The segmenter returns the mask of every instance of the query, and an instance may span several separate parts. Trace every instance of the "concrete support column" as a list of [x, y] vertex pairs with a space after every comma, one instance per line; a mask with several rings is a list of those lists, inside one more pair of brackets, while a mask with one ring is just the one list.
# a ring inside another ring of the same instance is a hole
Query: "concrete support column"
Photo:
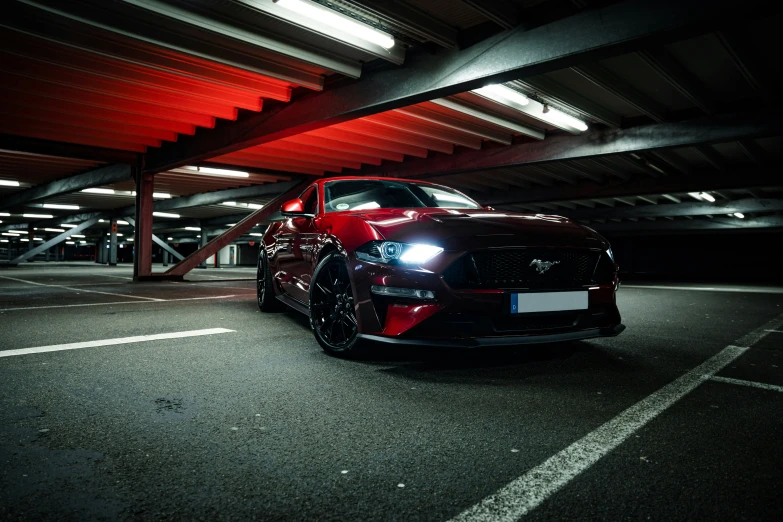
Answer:
[[117, 249], [118, 245], [117, 238], [117, 222], [116, 218], [112, 218], [110, 224], [110, 244], [108, 264], [111, 266], [117, 266]]
[[[202, 228], [201, 233], [200, 241], [199, 244], [199, 248], [203, 248], [207, 245], [208, 241], [207, 231], [206, 230]], [[203, 262], [198, 265], [198, 268], [207, 268], [206, 258]]]
[[143, 173], [137, 170], [136, 178], [137, 182], [134, 247], [135, 251], [134, 262], [134, 280], [151, 275], [152, 271], [152, 248], [153, 204], [154, 176], [148, 173]]
[[220, 254], [222, 249], [216, 252], [214, 256], [215, 261], [214, 266], [215, 264], [215, 268], [220, 268]]
[[[27, 250], [28, 252], [34, 249], [35, 246], [34, 241], [34, 232], [31, 230], [29, 230], [28, 235]], [[29, 262], [33, 262], [33, 260], [34, 256], [33, 256], [26, 260]]]
[[[162, 266], [168, 266], [170, 254], [164, 249], [162, 249]], [[166, 241], [167, 246], [168, 245], [168, 241]]]
[[[50, 248], [45, 251], [45, 262], [49, 262], [50, 260], [51, 248]], [[44, 238], [47, 242], [49, 239], [49, 237], [48, 236], [44, 236]]]

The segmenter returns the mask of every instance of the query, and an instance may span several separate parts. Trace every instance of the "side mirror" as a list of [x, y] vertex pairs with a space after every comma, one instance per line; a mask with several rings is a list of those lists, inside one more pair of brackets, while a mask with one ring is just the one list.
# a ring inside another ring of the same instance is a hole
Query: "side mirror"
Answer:
[[281, 215], [288, 217], [302, 217], [306, 216], [304, 209], [304, 205], [303, 201], [299, 198], [295, 198], [285, 202], [281, 207]]

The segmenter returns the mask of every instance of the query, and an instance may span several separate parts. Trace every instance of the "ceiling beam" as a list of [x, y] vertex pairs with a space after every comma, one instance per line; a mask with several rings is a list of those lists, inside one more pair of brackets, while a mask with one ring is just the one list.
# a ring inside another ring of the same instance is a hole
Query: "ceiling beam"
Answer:
[[662, 122], [668, 120], [668, 112], [666, 108], [605, 68], [597, 63], [574, 66], [572, 70], [630, 105], [656, 122]]
[[590, 220], [620, 218], [626, 218], [698, 216], [729, 214], [737, 212], [748, 213], [783, 211], [783, 199], [762, 199], [749, 198], [733, 201], [721, 201], [713, 203], [697, 201], [682, 203], [607, 208], [564, 210], [562, 214], [572, 219], [581, 220]]
[[474, 89], [490, 83], [505, 82], [545, 73], [655, 45], [659, 45], [705, 31], [712, 24], [727, 20], [737, 23], [739, 18], [764, 16], [770, 9], [769, 3], [761, 0], [748, 0], [741, 11], [732, 0], [627, 0], [600, 9], [590, 10], [528, 30], [521, 27], [495, 35], [468, 48], [438, 53], [411, 53], [403, 68], [381, 69], [365, 73], [359, 81], [345, 83], [320, 93], [313, 93], [269, 112], [248, 114], [234, 122], [220, 121], [214, 129], [201, 129], [193, 136], [183, 136], [177, 141], [148, 152], [145, 171], [160, 172], [200, 160], [360, 117]]
[[518, 8], [514, 4], [508, 0], [461, 0], [461, 2], [468, 5], [483, 16], [495, 23], [504, 29], [511, 29], [518, 25], [520, 13]]
[[710, 219], [706, 218], [690, 220], [627, 222], [618, 223], [614, 222], [590, 225], [603, 233], [626, 233], [635, 234], [645, 232], [658, 232], [667, 233], [705, 231], [744, 231], [762, 229], [778, 228], [783, 227], [783, 216], [767, 216], [751, 219], [742, 219], [727, 217], [716, 218]]
[[0, 209], [7, 209], [47, 198], [76, 192], [85, 189], [130, 180], [132, 176], [132, 169], [130, 165], [116, 164], [102, 167], [66, 178], [60, 179], [43, 185], [35, 186], [0, 199]]
[[714, 101], [705, 88], [694, 75], [672, 57], [670, 53], [662, 49], [639, 51], [638, 56], [678, 91], [706, 114], [714, 114], [716, 109]]
[[140, 155], [136, 153], [127, 151], [47, 140], [0, 133], [0, 149], [4, 150], [69, 158], [118, 163], [136, 164]]
[[778, 103], [780, 96], [771, 86], [775, 84], [768, 71], [768, 66], [763, 53], [753, 47], [753, 36], [746, 31], [738, 29], [729, 29], [718, 32], [717, 35], [736, 66], [751, 88], [756, 96], [771, 105]]
[[526, 165], [562, 160], [589, 158], [614, 154], [625, 154], [634, 152], [730, 141], [741, 139], [783, 135], [783, 111], [757, 111], [748, 113], [731, 114], [708, 117], [674, 123], [659, 123], [623, 129], [595, 130], [576, 135], [565, 134], [550, 136], [546, 140], [514, 144], [510, 146], [475, 151], [463, 150], [450, 155], [440, 155], [422, 159], [412, 159], [397, 165], [387, 164], [362, 170], [363, 174], [397, 177], [430, 178], [457, 173]]
[[777, 169], [772, 168], [762, 169], [754, 167], [723, 173], [716, 173], [712, 169], [687, 176], [669, 176], [656, 178], [646, 177], [638, 177], [601, 184], [587, 182], [573, 185], [511, 191], [501, 194], [497, 193], [485, 196], [476, 196], [481, 203], [494, 206], [546, 202], [633, 196], [657, 195], [668, 193], [721, 190], [777, 186], [783, 185]]

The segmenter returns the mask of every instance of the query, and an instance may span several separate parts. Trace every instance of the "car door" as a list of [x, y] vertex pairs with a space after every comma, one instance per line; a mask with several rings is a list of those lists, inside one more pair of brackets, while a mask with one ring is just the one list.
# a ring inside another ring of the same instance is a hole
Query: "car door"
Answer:
[[295, 217], [287, 219], [281, 227], [276, 237], [279, 251], [278, 260], [278, 275], [282, 289], [290, 296], [303, 303], [308, 302], [312, 255], [317, 235], [314, 219], [318, 207], [317, 192], [317, 186], [311, 186], [300, 197], [303, 201], [307, 217]]

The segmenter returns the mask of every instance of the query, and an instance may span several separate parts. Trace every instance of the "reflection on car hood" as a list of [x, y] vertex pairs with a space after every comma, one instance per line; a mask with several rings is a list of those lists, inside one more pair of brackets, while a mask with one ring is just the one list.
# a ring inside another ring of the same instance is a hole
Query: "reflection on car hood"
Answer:
[[527, 214], [482, 210], [460, 210], [436, 208], [420, 208], [416, 209], [379, 209], [355, 214], [375, 228], [384, 238], [395, 241], [437, 244], [447, 249], [459, 250], [506, 246], [547, 245], [597, 248], [608, 246], [598, 234], [561, 216], [538, 214]]

